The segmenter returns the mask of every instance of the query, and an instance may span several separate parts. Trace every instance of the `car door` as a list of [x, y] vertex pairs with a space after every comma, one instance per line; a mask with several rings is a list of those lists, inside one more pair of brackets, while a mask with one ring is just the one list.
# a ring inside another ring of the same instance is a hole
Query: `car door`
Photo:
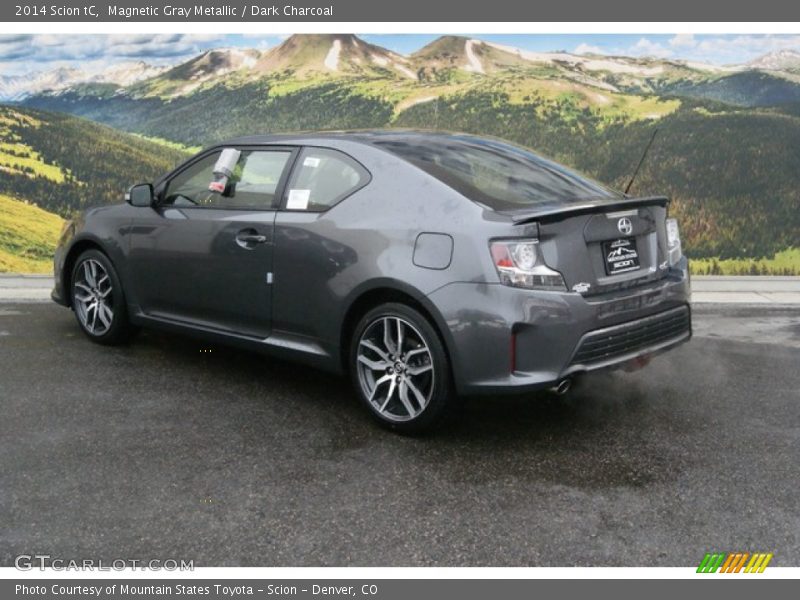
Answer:
[[220, 189], [214, 171], [222, 148], [203, 154], [173, 175], [159, 188], [157, 205], [136, 218], [130, 230], [130, 261], [137, 302], [147, 316], [263, 339], [269, 335], [271, 327], [271, 286], [275, 213], [296, 150], [290, 147], [238, 147], [241, 153], [222, 193], [208, 189]]
[[340, 305], [342, 289], [347, 287], [348, 276], [344, 274], [357, 263], [358, 257], [352, 242], [366, 243], [380, 236], [378, 232], [359, 230], [340, 231], [334, 219], [326, 218], [329, 210], [366, 186], [372, 178], [366, 168], [349, 155], [331, 148], [305, 147], [298, 157], [284, 191], [282, 207], [275, 220], [275, 252], [273, 261], [275, 274], [273, 322], [275, 329], [300, 335], [307, 339], [318, 340], [334, 337], [328, 334], [332, 324], [331, 309]]

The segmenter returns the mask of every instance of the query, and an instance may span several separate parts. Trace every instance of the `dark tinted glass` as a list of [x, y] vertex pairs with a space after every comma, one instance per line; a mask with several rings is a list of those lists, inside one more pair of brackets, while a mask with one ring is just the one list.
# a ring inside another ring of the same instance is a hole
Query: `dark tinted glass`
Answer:
[[294, 170], [286, 192], [286, 209], [293, 210], [324, 211], [339, 202], [368, 181], [369, 175], [363, 167], [348, 156], [338, 151], [324, 148], [305, 148], [302, 153]]
[[426, 171], [471, 199], [497, 210], [511, 210], [535, 207], [557, 206], [592, 199], [621, 198], [622, 194], [588, 178], [520, 147], [492, 140], [462, 136], [421, 136], [417, 138], [389, 138], [372, 140], [375, 144], [388, 150]]

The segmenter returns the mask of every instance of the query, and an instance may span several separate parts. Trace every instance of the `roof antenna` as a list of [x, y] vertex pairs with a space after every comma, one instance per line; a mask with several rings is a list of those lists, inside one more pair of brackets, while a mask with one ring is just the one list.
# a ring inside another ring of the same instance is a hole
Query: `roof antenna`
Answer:
[[653, 143], [659, 130], [657, 127], [654, 131], [650, 140], [646, 147], [634, 172], [624, 191], [624, 194], [627, 195], [633, 184], [635, 179], [636, 178], [641, 167], [645, 160], [649, 150]]

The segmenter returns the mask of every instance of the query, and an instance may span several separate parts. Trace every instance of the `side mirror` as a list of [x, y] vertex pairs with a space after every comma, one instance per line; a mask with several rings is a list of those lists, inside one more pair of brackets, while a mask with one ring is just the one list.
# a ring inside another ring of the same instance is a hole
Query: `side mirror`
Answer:
[[131, 187], [126, 194], [126, 201], [133, 206], [138, 207], [149, 207], [153, 205], [154, 201], [154, 193], [152, 184], [148, 183], [141, 183]]

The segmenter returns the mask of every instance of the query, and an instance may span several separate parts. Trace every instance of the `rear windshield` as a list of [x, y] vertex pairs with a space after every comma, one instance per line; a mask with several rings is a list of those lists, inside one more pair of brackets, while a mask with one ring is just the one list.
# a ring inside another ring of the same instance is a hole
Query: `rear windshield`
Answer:
[[555, 207], [595, 199], [620, 199], [623, 195], [571, 170], [541, 157], [523, 148], [493, 140], [463, 136], [426, 136], [412, 139], [376, 139], [373, 143], [412, 163], [466, 196], [495, 210], [515, 210], [531, 208]]

